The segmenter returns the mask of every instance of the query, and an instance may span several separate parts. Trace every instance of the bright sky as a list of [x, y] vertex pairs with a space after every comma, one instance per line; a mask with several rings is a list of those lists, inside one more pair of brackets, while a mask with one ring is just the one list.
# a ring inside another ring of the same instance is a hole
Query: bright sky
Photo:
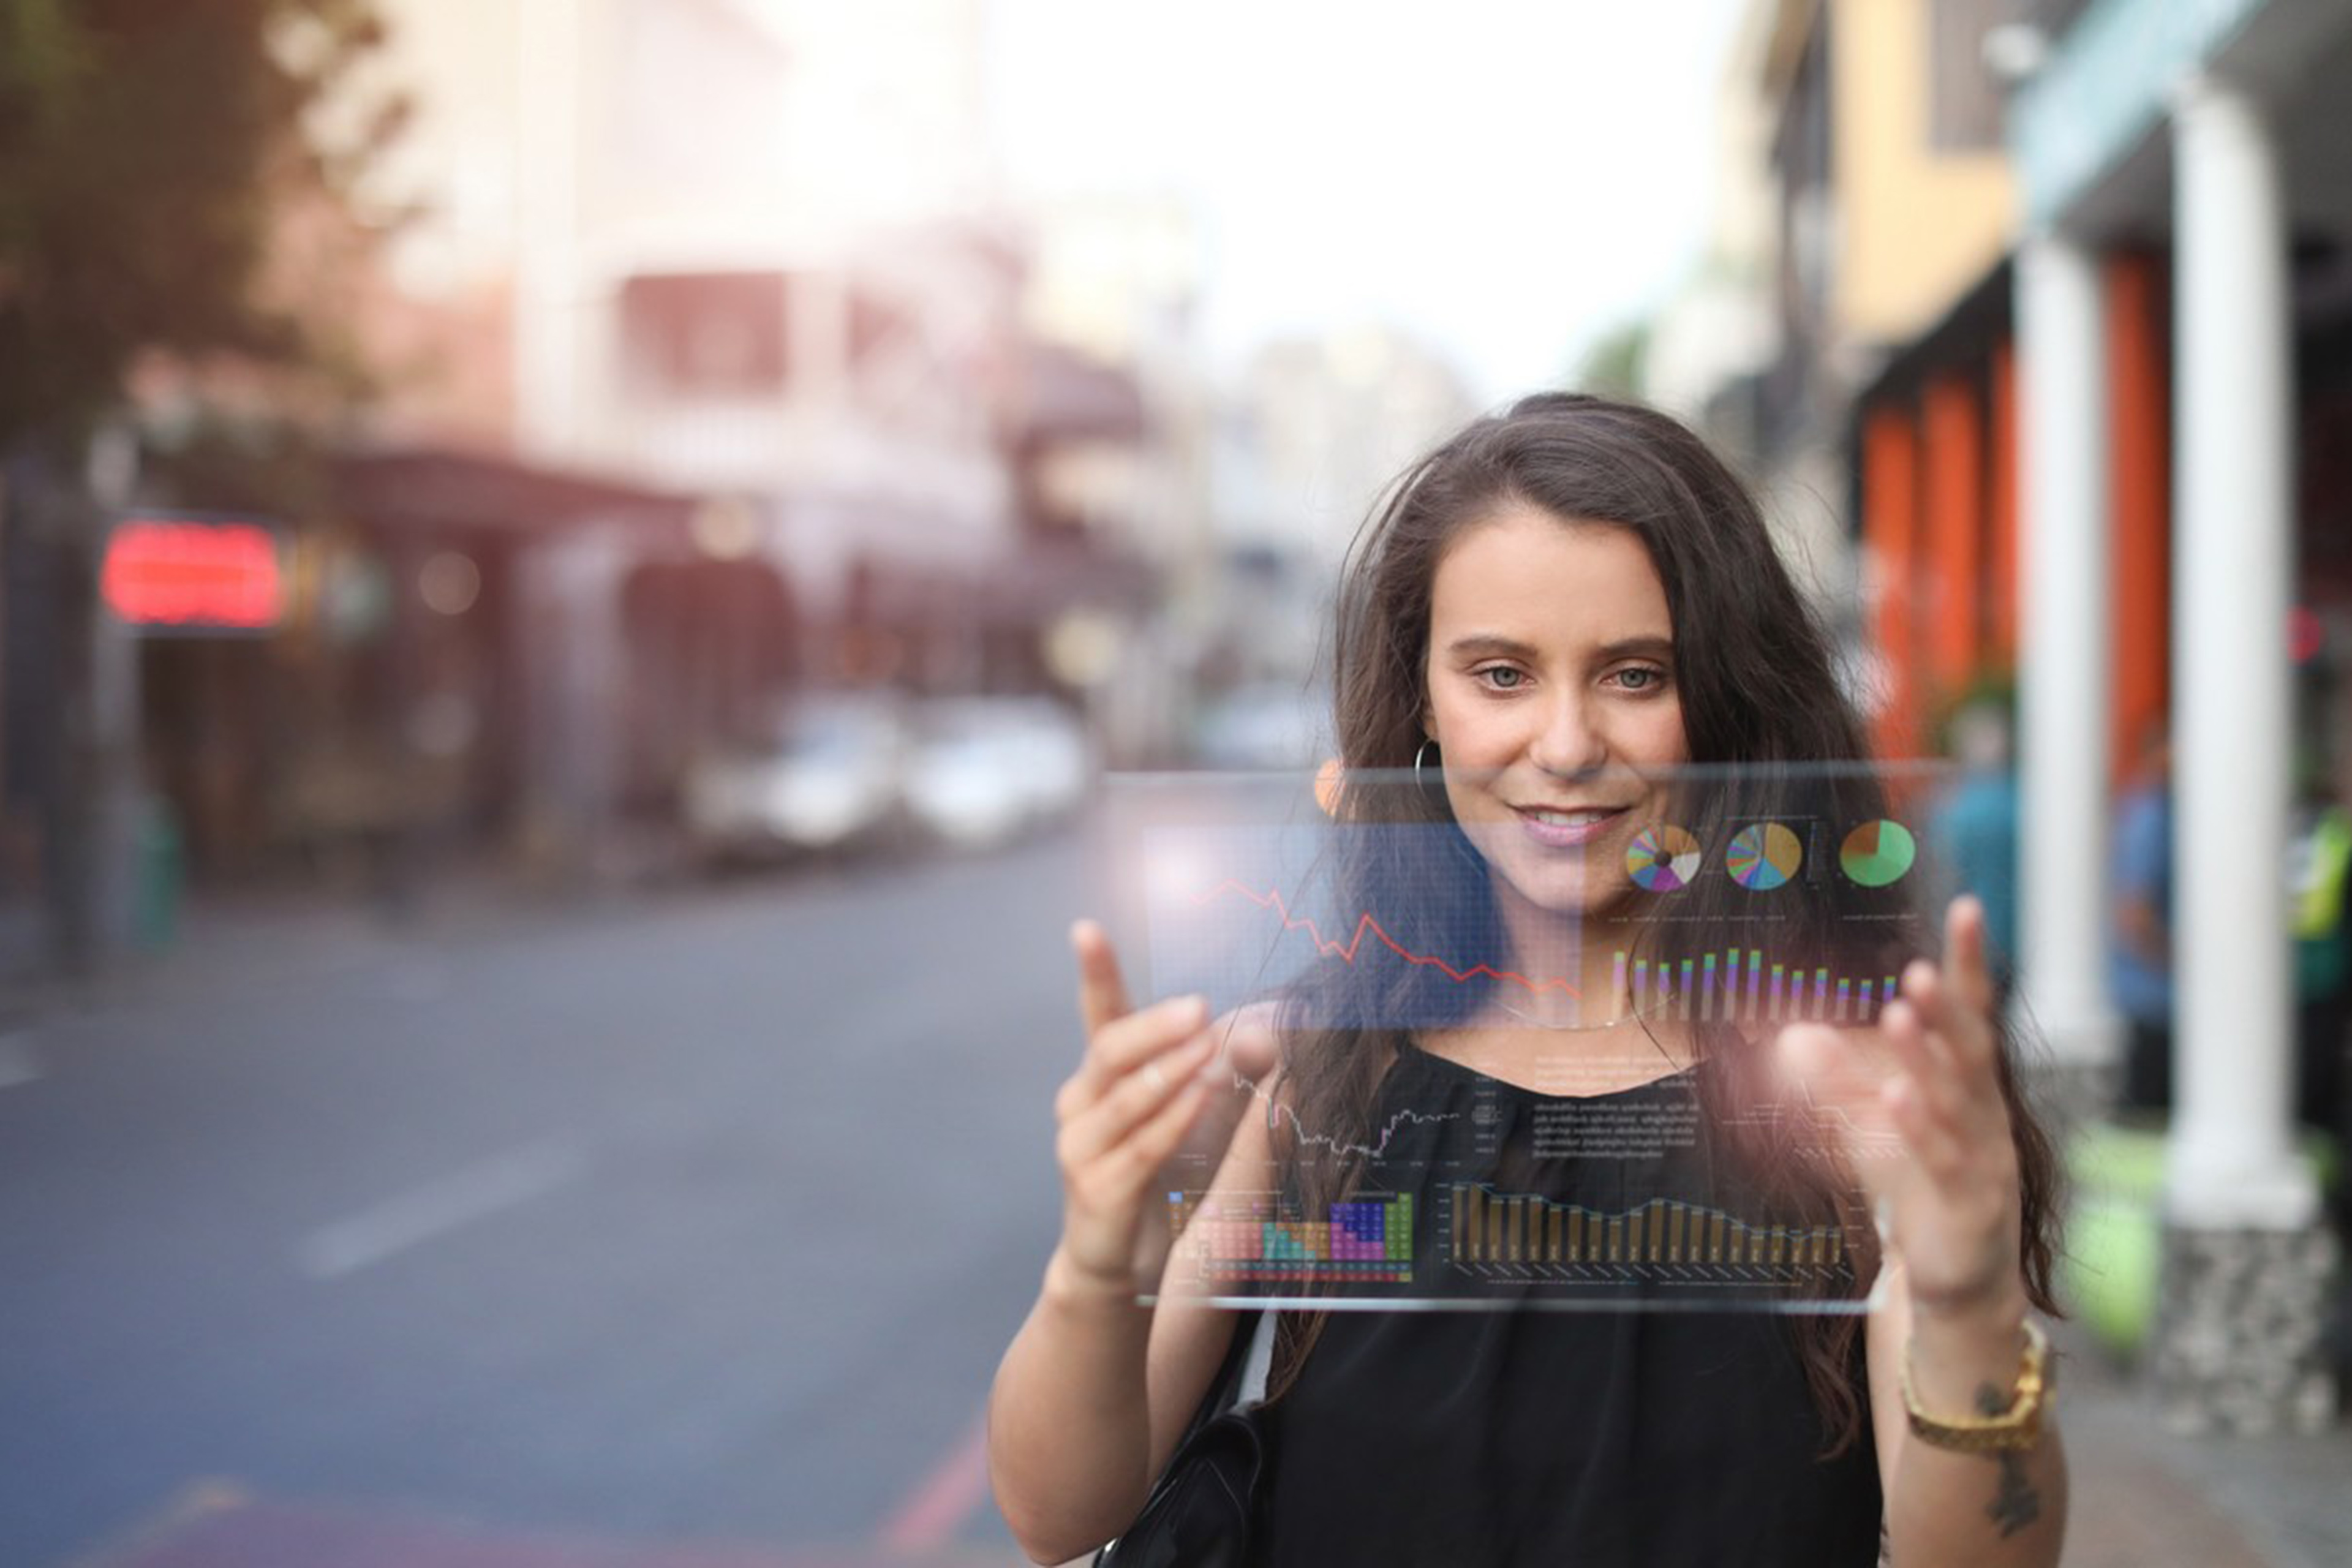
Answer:
[[1453, 0], [1408, 7], [1360, 0], [997, 0], [991, 77], [1002, 150], [1016, 191], [1043, 195], [1166, 189], [1190, 198], [1208, 230], [1205, 323], [1213, 355], [1227, 363], [1269, 335], [1376, 319], [1404, 326], [1454, 359], [1484, 400], [1558, 380], [1595, 336], [1662, 300], [1696, 262], [1710, 205], [1717, 89], [1742, 0]]

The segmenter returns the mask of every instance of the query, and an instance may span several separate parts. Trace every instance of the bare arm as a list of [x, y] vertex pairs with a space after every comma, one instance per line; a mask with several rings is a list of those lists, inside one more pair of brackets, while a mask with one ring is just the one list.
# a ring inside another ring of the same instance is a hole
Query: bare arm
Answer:
[[1998, 1415], [2011, 1406], [2023, 1363], [2028, 1292], [2023, 1270], [2022, 1180], [2013, 1122], [2003, 1090], [1980, 905], [1963, 898], [1948, 911], [1946, 957], [1941, 968], [1919, 960], [1905, 969], [1900, 998], [1886, 1005], [1874, 1030], [1843, 1031], [1804, 1023], [1782, 1031], [1782, 1049], [1813, 1091], [1815, 1102], [1838, 1108], [1853, 1168], [1886, 1240], [1885, 1302], [1868, 1324], [1868, 1376], [1891, 1558], [1896, 1568], [1960, 1564], [2011, 1568], [2056, 1564], [2063, 1544], [2067, 1497], [2063, 1448], [2051, 1422], [2032, 1447], [1987, 1455], [1943, 1448], [1913, 1432], [1902, 1389], [1906, 1356], [1922, 1414], [1945, 1426]]
[[2009, 1405], [2021, 1365], [2025, 1302], [2021, 1288], [1998, 1300], [1948, 1314], [1922, 1314], [1914, 1309], [1898, 1263], [1888, 1304], [1872, 1320], [1867, 1336], [1870, 1390], [1889, 1537], [1889, 1560], [1897, 1568], [1959, 1563], [1994, 1568], [2047, 1568], [2060, 1561], [2068, 1506], [2068, 1469], [2052, 1407], [2045, 1407], [2040, 1439], [2032, 1448], [1992, 1455], [1959, 1453], [1933, 1446], [1912, 1435], [1900, 1389], [1906, 1344], [1920, 1405], [1932, 1415], [1960, 1417], [1995, 1414]]
[[989, 1452], [992, 1482], [1000, 1507], [1022, 1548], [1038, 1563], [1061, 1563], [1082, 1554], [1118, 1532], [1141, 1507], [1152, 1471], [1147, 1349], [1154, 1314], [1136, 1302], [1131, 1280], [1091, 1280], [1076, 1273], [1066, 1252], [1056, 1248], [1039, 1297], [1000, 1365], [989, 1405]]
[[[1047, 1267], [1039, 1298], [1001, 1363], [989, 1404], [989, 1463], [998, 1503], [1022, 1548], [1038, 1563], [1059, 1563], [1096, 1548], [1130, 1522], [1220, 1363], [1234, 1328], [1231, 1313], [1166, 1298], [1156, 1310], [1136, 1304], [1139, 1278], [1156, 1278], [1165, 1243], [1153, 1236], [1161, 1167], [1189, 1141], [1223, 1148], [1236, 1127], [1261, 1129], [1238, 1141], [1263, 1152], [1262, 1121], [1239, 1114], [1254, 1098], [1245, 1084], [1265, 1071], [1271, 1046], [1208, 1017], [1191, 998], [1131, 1012], [1108, 944], [1097, 929], [1085, 924], [1075, 934], [1081, 968], [1081, 1007], [1090, 1036], [1085, 1060], [1055, 1100], [1066, 1199], [1064, 1234]], [[1218, 1186], [1236, 1179], [1238, 1148], [1219, 1164]]]

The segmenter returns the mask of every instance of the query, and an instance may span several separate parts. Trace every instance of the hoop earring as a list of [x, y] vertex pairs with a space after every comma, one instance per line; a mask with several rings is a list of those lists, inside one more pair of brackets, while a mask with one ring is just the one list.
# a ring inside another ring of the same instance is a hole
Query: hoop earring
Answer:
[[1413, 776], [1416, 786], [1423, 786], [1424, 783], [1423, 773], [1424, 757], [1435, 745], [1434, 740], [1426, 738], [1416, 750], [1413, 762]]

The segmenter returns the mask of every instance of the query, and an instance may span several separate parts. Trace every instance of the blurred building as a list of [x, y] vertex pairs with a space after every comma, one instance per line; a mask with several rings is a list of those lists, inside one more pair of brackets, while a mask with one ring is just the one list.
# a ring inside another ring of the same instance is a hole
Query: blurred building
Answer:
[[1883, 525], [1865, 480], [1856, 486], [1852, 438], [1858, 399], [1903, 345], [1947, 312], [2007, 247], [2015, 204], [2001, 133], [2000, 84], [1990, 78], [1973, 38], [2018, 9], [2017, 0], [1760, 0], [1745, 14], [1731, 54], [1719, 115], [1724, 163], [1717, 225], [1700, 276], [1653, 329], [1648, 381], [1654, 396], [1693, 417], [1752, 466], [1776, 522], [1843, 636], [1864, 704], [1887, 751], [1915, 751], [1925, 738], [1913, 719], [1931, 699], [1901, 657], [1916, 588], [1910, 540]]
[[[371, 259], [319, 269], [347, 283], [337, 306], [384, 383], [378, 405], [289, 525], [296, 590], [282, 634], [239, 651], [175, 645], [146, 703], [151, 772], [185, 816], [201, 867], [223, 871], [289, 852], [399, 865], [383, 845], [517, 843], [560, 866], [609, 862], [641, 826], [658, 834], [698, 761], [772, 731], [779, 709], [800, 690], [1097, 692], [1150, 647], [1163, 541], [1198, 531], [1204, 509], [1183, 499], [1190, 379], [1174, 350], [1183, 318], [1093, 342], [1067, 308], [1040, 311], [1036, 258], [1069, 229], [1008, 215], [996, 188], [981, 109], [983, 7], [974, 0], [903, 0], [848, 9], [781, 0], [381, 0], [390, 41], [332, 120], [389, 87], [414, 110], [359, 192], [360, 217], [388, 236]], [[1166, 702], [1120, 705], [1148, 750], [1170, 726]], [[226, 504], [201, 482], [150, 490], [185, 507]]]
[[[2170, 724], [2175, 758], [2175, 1101], [2165, 1195], [2167, 1289], [2153, 1362], [2160, 1396], [2178, 1423], [2231, 1427], [2324, 1423], [2334, 1400], [2322, 1340], [2335, 1248], [2293, 1131], [2296, 1039], [2286, 902], [2282, 890], [2298, 752], [2342, 757], [2343, 733], [2309, 708], [2298, 723], [2290, 611], [2345, 608], [2345, 492], [2339, 440], [2352, 391], [2352, 168], [2336, 126], [2336, 92], [2352, 82], [2352, 9], [2315, 0], [2231, 0], [2195, 7], [2102, 0], [2038, 10], [2042, 56], [2013, 100], [2010, 132], [2025, 214], [2012, 293], [2019, 365], [2028, 816], [2026, 942], [2066, 956], [2096, 919], [2063, 869], [2039, 864], [2037, 817], [2062, 833], [2095, 834], [2118, 721], [2140, 679]], [[2137, 626], [2144, 646], [2125, 651], [2116, 636]], [[2269, 1332], [2242, 1331], [2258, 1305]]]
[[1268, 343], [1253, 355], [1223, 396], [1217, 426], [1214, 509], [1224, 579], [1215, 615], [1202, 625], [1212, 648], [1212, 686], [1304, 681], [1316, 662], [1342, 555], [1372, 509], [1416, 457], [1479, 413], [1461, 373], [1444, 357], [1396, 327], [1368, 322]]
[[1837, 452], [1820, 439], [1791, 440], [1787, 430], [1801, 412], [1783, 395], [1770, 392], [1769, 372], [1781, 363], [1794, 322], [1785, 321], [1779, 268], [1786, 219], [1773, 153], [1784, 110], [1786, 67], [1774, 64], [1792, 52], [1795, 18], [1787, 6], [1761, 3], [1742, 12], [1717, 87], [1713, 120], [1717, 148], [1710, 225], [1696, 272], [1664, 302], [1641, 332], [1640, 395], [1696, 426], [1758, 486], [1768, 522], [1814, 603], [1844, 645], [1856, 643], [1860, 623], [1853, 611], [1857, 576]]
[[[1878, 742], [1895, 754], [1922, 750], [1937, 716], [1974, 688], [2018, 689], [2027, 836], [2022, 856], [2024, 990], [2063, 1080], [2093, 1079], [2116, 1058], [2118, 1026], [2106, 989], [2105, 847], [2111, 788], [2143, 732], [2168, 719], [2178, 760], [2174, 952], [2180, 992], [2163, 1312], [2153, 1364], [2168, 1413], [2184, 1426], [2319, 1423], [2333, 1398], [2319, 1344], [2332, 1249], [2289, 1124], [2295, 1048], [2280, 876], [2295, 790], [2343, 773], [2344, 727], [2329, 640], [2352, 616], [2343, 434], [2352, 388], [2352, 169], [2334, 124], [2334, 89], [2352, 81], [2352, 10], [2326, 0], [1790, 0], [1756, 6], [1747, 38], [1773, 121], [1778, 350], [1762, 374], [1714, 395], [1718, 411], [1752, 395], [1748, 426], [1768, 465], [1811, 469], [1848, 497], [1860, 557]], [[2265, 1332], [2243, 1331], [2259, 1301]]]
[[[1068, 196], [1039, 204], [1023, 214], [1028, 264], [1021, 312], [1034, 375], [1024, 395], [1019, 474], [1030, 489], [1023, 510], [1057, 559], [1078, 552], [1113, 561], [1136, 588], [1149, 581], [1155, 613], [1139, 614], [1139, 597], [1117, 613], [1104, 596], [1070, 605], [1057, 619], [1053, 646], [1065, 650], [1060, 675], [1088, 691], [1097, 738], [1108, 761], [1130, 765], [1170, 762], [1181, 749], [1202, 655], [1199, 608], [1215, 599], [1216, 553], [1212, 491], [1213, 399], [1197, 326], [1204, 240], [1190, 205], [1173, 195], [1144, 191]], [[1113, 405], [1125, 405], [1127, 424], [1112, 416]]]

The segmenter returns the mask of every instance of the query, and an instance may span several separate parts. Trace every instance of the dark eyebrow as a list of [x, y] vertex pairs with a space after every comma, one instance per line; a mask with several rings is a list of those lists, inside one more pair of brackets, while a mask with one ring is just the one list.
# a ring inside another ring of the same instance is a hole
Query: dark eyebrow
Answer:
[[[1447, 645], [1446, 653], [1454, 658], [1501, 656], [1532, 659], [1538, 651], [1521, 641], [1496, 634], [1482, 633], [1463, 637]], [[1632, 657], [1671, 658], [1674, 645], [1671, 637], [1644, 636], [1621, 639], [1596, 650], [1603, 662]]]
[[1495, 634], [1474, 634], [1457, 639], [1448, 645], [1446, 651], [1452, 657], [1458, 658], [1499, 655], [1531, 659], [1537, 651], [1529, 646], [1512, 638]]

